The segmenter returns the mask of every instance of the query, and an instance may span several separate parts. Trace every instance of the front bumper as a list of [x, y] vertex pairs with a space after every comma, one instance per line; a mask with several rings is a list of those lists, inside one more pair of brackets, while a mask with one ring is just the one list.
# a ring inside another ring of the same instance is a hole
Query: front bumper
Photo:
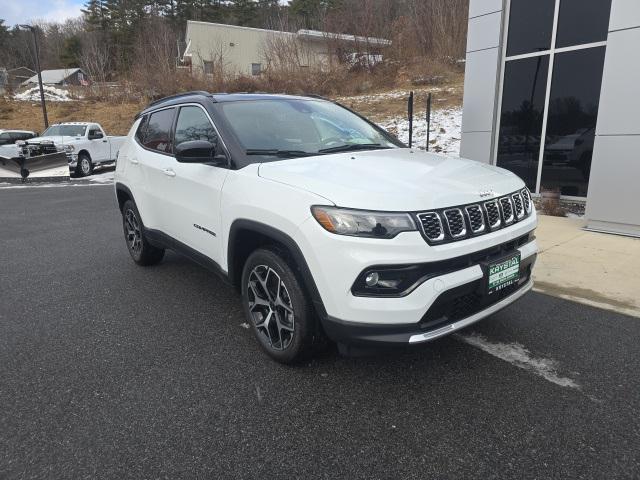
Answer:
[[[330, 317], [324, 318], [323, 325], [326, 333], [332, 340], [342, 343], [360, 345], [401, 345], [423, 343], [448, 335], [479, 321], [499, 311], [517, 300], [532, 289], [533, 282], [529, 274], [524, 277], [517, 287], [492, 300], [478, 294], [476, 282], [469, 284], [467, 293], [454, 294], [449, 299], [444, 292], [442, 306], [435, 306], [436, 310], [440, 309], [432, 319], [428, 318], [431, 308], [425, 315], [421, 321], [416, 324], [367, 324], [356, 322], [347, 322]], [[473, 296], [478, 299], [472, 301]], [[466, 308], [467, 312], [463, 313]]]
[[[489, 315], [518, 298], [531, 289], [531, 273], [536, 259], [537, 247], [535, 239], [521, 243], [537, 226], [536, 214], [507, 228], [463, 241], [437, 246], [429, 246], [418, 232], [406, 232], [390, 240], [366, 239], [334, 235], [325, 231], [312, 219], [300, 225], [301, 233], [297, 240], [302, 250], [317, 287], [326, 315], [322, 315], [323, 325], [330, 338], [343, 343], [415, 343], [443, 336]], [[483, 293], [485, 275], [479, 262], [470, 261], [466, 266], [429, 278], [406, 295], [399, 297], [373, 297], [357, 296], [352, 293], [353, 282], [364, 270], [376, 265], [400, 265], [423, 264], [467, 257], [475, 258], [479, 252], [503, 246], [510, 252], [520, 251], [521, 260], [520, 283], [497, 297], [493, 294], [487, 299]], [[469, 311], [452, 311], [450, 301], [470, 302], [474, 305]]]
[[77, 166], [78, 159], [78, 155], [75, 153], [69, 153], [67, 152], [66, 154], [70, 170], [74, 170]]

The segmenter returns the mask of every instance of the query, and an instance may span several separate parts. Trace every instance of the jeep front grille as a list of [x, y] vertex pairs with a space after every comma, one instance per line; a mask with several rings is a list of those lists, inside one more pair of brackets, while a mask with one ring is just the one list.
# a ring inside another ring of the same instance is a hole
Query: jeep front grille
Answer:
[[499, 209], [497, 200], [487, 202], [484, 204], [486, 213], [489, 221], [489, 226], [492, 231], [500, 227], [502, 222]]
[[481, 209], [479, 205], [472, 205], [465, 208], [471, 230], [474, 234], [482, 233], [485, 229], [485, 225], [484, 216]]
[[525, 208], [524, 210], [523, 200], [520, 193], [516, 193], [511, 196], [513, 203], [516, 218], [519, 219], [523, 218], [525, 214]]
[[512, 202], [510, 197], [509, 196], [505, 197], [499, 198], [500, 208], [502, 215], [503, 222], [507, 225], [509, 225], [514, 222], [514, 215]]
[[438, 244], [456, 241], [475, 236], [486, 234], [508, 226], [527, 218], [533, 212], [533, 204], [528, 190], [526, 188], [501, 197], [481, 203], [471, 204], [418, 213], [416, 214], [423, 236], [429, 244]]
[[466, 235], [466, 229], [465, 220], [461, 210], [457, 208], [455, 209], [449, 209], [444, 211], [444, 214], [449, 232], [452, 238], [458, 238], [462, 237]]
[[432, 242], [441, 242], [444, 238], [444, 232], [440, 216], [434, 212], [426, 212], [428, 213], [418, 214], [422, 231], [426, 238]]
[[527, 188], [525, 188], [520, 192], [522, 196], [524, 208], [525, 208], [525, 213], [528, 215], [531, 211], [532, 202], [531, 199], [530, 194]]

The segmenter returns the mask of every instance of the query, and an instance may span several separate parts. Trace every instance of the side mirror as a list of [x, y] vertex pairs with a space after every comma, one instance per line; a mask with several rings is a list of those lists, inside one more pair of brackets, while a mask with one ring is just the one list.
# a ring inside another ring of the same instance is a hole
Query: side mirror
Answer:
[[180, 143], [176, 148], [175, 154], [177, 162], [186, 163], [202, 163], [217, 166], [225, 165], [228, 162], [225, 154], [219, 150], [217, 142], [211, 143], [213, 142], [198, 140], [197, 140]]

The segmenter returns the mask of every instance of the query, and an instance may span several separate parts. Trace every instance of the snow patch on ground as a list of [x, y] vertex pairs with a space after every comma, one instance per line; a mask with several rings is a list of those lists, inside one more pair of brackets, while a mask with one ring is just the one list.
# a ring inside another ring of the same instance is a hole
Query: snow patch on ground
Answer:
[[[374, 103], [388, 100], [401, 99], [408, 100], [411, 91], [407, 90], [395, 90], [386, 92], [349, 96], [337, 97], [335, 100], [346, 105], [352, 103]], [[422, 95], [429, 92], [432, 93], [445, 92], [450, 93], [454, 91], [454, 89], [450, 87], [433, 87], [426, 90], [413, 90], [415, 95], [419, 94]]]
[[466, 335], [456, 334], [455, 337], [460, 340], [517, 367], [531, 372], [559, 386], [568, 388], [581, 389], [580, 385], [574, 380], [570, 378], [561, 376], [558, 372], [559, 368], [559, 363], [555, 360], [543, 358], [535, 358], [523, 345], [516, 343], [509, 343], [491, 342], [481, 335], [476, 333]]
[[101, 172], [97, 171], [91, 176], [83, 180], [87, 180], [90, 182], [100, 184], [114, 184], [114, 170], [110, 170], [105, 172]]
[[[50, 86], [43, 86], [45, 101], [62, 102], [74, 101], [70, 97], [68, 91]], [[35, 87], [27, 89], [23, 92], [14, 95], [14, 100], [21, 101], [40, 101], [40, 92], [39, 87]]]
[[[430, 129], [430, 151], [457, 157], [460, 155], [461, 124], [462, 122], [462, 108], [450, 108], [446, 109], [438, 110], [432, 112]], [[425, 150], [427, 135], [427, 122], [425, 118], [425, 112], [420, 112], [414, 117], [413, 128], [413, 146]], [[405, 118], [396, 118], [385, 122], [381, 122], [380, 126], [386, 130], [394, 134], [403, 142], [408, 144], [409, 136], [409, 121]]]

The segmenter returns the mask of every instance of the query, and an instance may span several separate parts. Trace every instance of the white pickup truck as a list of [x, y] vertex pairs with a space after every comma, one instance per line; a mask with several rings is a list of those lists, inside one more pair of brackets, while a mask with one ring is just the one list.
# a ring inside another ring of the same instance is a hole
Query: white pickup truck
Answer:
[[[93, 171], [94, 166], [109, 163], [113, 163], [116, 159], [120, 148], [126, 140], [126, 136], [107, 136], [102, 126], [96, 123], [79, 122], [53, 124], [44, 131], [41, 136], [26, 141], [24, 147], [32, 150], [52, 148], [52, 143], [57, 151], [64, 151], [67, 155], [70, 172], [78, 176], [89, 176]], [[35, 154], [47, 152], [31, 152]]]

